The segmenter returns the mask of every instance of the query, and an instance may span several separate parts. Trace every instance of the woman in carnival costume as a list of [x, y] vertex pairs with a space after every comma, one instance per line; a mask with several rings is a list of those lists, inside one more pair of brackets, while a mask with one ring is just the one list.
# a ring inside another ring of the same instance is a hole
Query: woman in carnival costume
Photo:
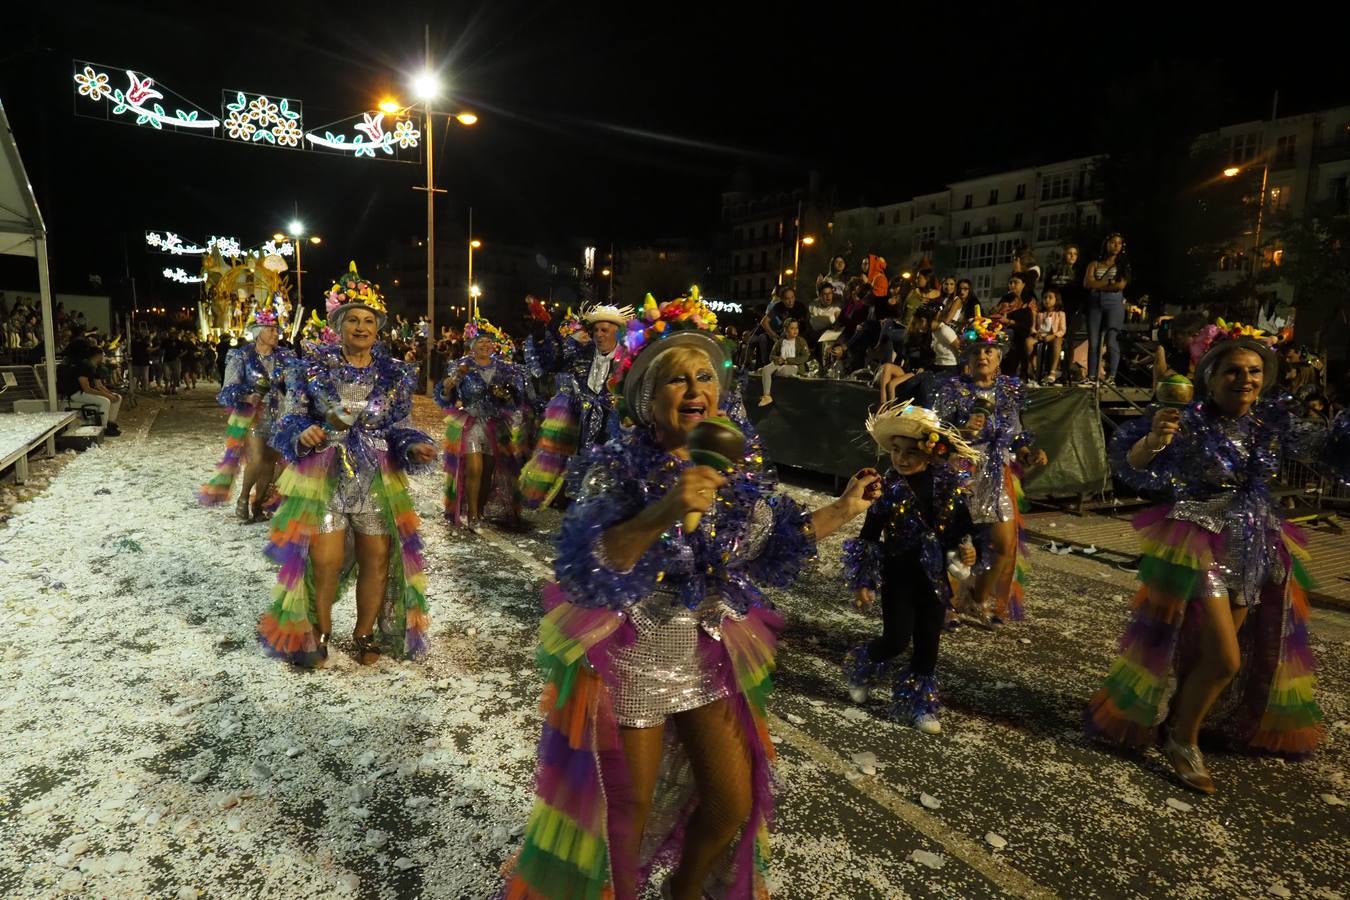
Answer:
[[[285, 302], [277, 294], [272, 308], [255, 309], [245, 331], [249, 342], [228, 352], [222, 386], [216, 401], [231, 410], [227, 425], [225, 454], [217, 465], [215, 476], [200, 489], [198, 499], [204, 505], [216, 505], [227, 500], [243, 455], [247, 457], [235, 513], [242, 522], [258, 522], [266, 516], [264, 509], [280, 455], [268, 444], [285, 392], [285, 373], [294, 360], [292, 351], [278, 344], [281, 332], [286, 326]], [[250, 506], [250, 495], [257, 496]]]
[[285, 499], [273, 520], [268, 555], [281, 566], [270, 607], [258, 624], [259, 637], [268, 653], [309, 668], [327, 660], [332, 605], [352, 576], [348, 550], [354, 551], [357, 611], [353, 641], [361, 664], [373, 664], [381, 654], [416, 657], [426, 652], [427, 600], [418, 519], [409, 496], [407, 473], [431, 470], [437, 452], [431, 438], [411, 425], [411, 397], [418, 377], [414, 366], [392, 359], [377, 338], [387, 315], [377, 287], [359, 277], [354, 263], [328, 296], [328, 319], [339, 343], [311, 345], [289, 374], [286, 400], [271, 442], [291, 463], [278, 485]]
[[445, 379], [435, 386], [435, 400], [447, 412], [444, 443], [445, 495], [445, 515], [455, 525], [463, 524], [476, 533], [490, 507], [504, 510], [512, 527], [520, 524], [519, 472], [528, 454], [528, 434], [532, 389], [525, 369], [512, 363], [513, 350], [510, 338], [481, 317], [465, 327], [465, 340], [470, 354], [451, 365]]
[[[1173, 405], [1121, 426], [1111, 440], [1110, 454], [1117, 477], [1129, 487], [1155, 496], [1162, 502], [1134, 519], [1144, 553], [1139, 576], [1141, 584], [1117, 659], [1089, 707], [1088, 730], [1122, 745], [1141, 748], [1159, 739], [1158, 725], [1167, 722], [1163, 752], [1184, 786], [1209, 794], [1216, 789], [1197, 745], [1200, 729], [1208, 723], [1239, 747], [1293, 757], [1310, 754], [1323, 736], [1322, 715], [1313, 697], [1314, 663], [1309, 643], [1305, 537], [1292, 525], [1279, 519], [1270, 488], [1285, 455], [1322, 460], [1342, 479], [1350, 478], [1350, 417], [1342, 413], [1329, 428], [1297, 420], [1297, 405], [1287, 396], [1262, 397], [1276, 389], [1277, 363], [1269, 338], [1254, 329], [1221, 321], [1201, 331], [1192, 346], [1199, 403], [1177, 396]], [[1169, 699], [1171, 679], [1178, 685]]]
[[561, 329], [556, 340], [549, 335], [537, 342], [529, 341], [542, 370], [557, 374], [558, 391], [545, 410], [536, 450], [522, 472], [520, 488], [525, 504], [531, 508], [548, 505], [562, 488], [569, 461], [580, 451], [587, 451], [618, 435], [619, 421], [608, 382], [614, 369], [621, 364], [622, 349], [618, 343], [634, 313], [631, 307], [597, 305], [582, 309], [585, 340], [578, 340], [575, 332], [564, 336]]
[[[682, 298], [651, 310], [628, 326], [624, 344], [631, 353], [611, 381], [634, 428], [578, 461], [586, 470], [579, 496], [564, 516], [557, 542], [556, 584], [546, 590], [539, 656], [546, 669], [545, 724], [539, 750], [537, 797], [520, 854], [510, 863], [504, 896], [512, 898], [636, 897], [655, 866], [673, 866], [663, 897], [766, 897], [767, 831], [772, 805], [770, 763], [773, 753], [764, 718], [781, 619], [762, 596], [758, 585], [787, 585], [814, 551], [814, 543], [866, 509], [879, 480], [871, 469], [854, 476], [842, 498], [811, 514], [776, 490], [776, 479], [732, 392], [729, 359], [712, 333], [716, 319], [704, 305]], [[701, 431], [721, 437], [716, 451], [690, 440]], [[720, 412], [738, 419], [706, 421]], [[726, 471], [692, 462], [693, 455]]]
[[977, 561], [972, 539], [974, 528], [968, 508], [963, 468], [981, 462], [979, 454], [931, 410], [901, 402], [883, 406], [867, 420], [866, 429], [881, 451], [888, 454], [893, 468], [883, 481], [881, 497], [869, 508], [859, 537], [845, 541], [843, 567], [847, 585], [855, 591], [858, 608], [866, 608], [881, 595], [883, 632], [879, 638], [857, 646], [847, 653], [843, 669], [854, 702], [865, 703], [871, 685], [893, 671], [895, 658], [912, 644], [910, 666], [894, 673], [893, 700], [889, 715], [928, 734], [940, 734], [938, 682], [936, 671], [939, 641], [952, 592], [948, 574], [948, 554], [954, 563], [967, 568]]
[[1025, 405], [1025, 388], [1017, 378], [1000, 374], [1000, 364], [1010, 339], [1000, 325], [989, 318], [975, 317], [961, 335], [968, 372], [941, 380], [936, 389], [934, 408], [941, 419], [958, 425], [983, 460], [971, 473], [969, 506], [973, 520], [986, 534], [980, 554], [982, 561], [974, 589], [980, 616], [998, 623], [1023, 619], [1023, 580], [1025, 551], [1022, 540], [1022, 503], [1020, 473], [1025, 466], [1047, 464], [1045, 450], [1033, 450], [1034, 434], [1023, 427], [1019, 414]]

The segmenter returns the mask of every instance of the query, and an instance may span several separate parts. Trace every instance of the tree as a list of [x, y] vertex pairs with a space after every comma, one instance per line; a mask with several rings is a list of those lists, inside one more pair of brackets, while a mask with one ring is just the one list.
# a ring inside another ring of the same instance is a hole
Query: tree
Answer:
[[[1132, 295], [1152, 294], [1159, 301], [1194, 302], [1203, 297], [1218, 258], [1254, 221], [1254, 210], [1246, 197], [1252, 189], [1246, 178], [1225, 178], [1221, 172], [1228, 163], [1225, 146], [1195, 144], [1198, 112], [1223, 109], [1223, 92], [1209, 72], [1191, 64], [1156, 64], [1151, 70], [1109, 86], [1098, 109], [1096, 141], [1106, 155], [1095, 173], [1101, 180], [1105, 232], [1120, 231], [1125, 237], [1132, 268]], [[1090, 256], [1097, 247], [1084, 248]]]
[[1330, 214], [1330, 210], [1312, 210], [1308, 216], [1297, 218], [1286, 214], [1275, 218], [1271, 228], [1281, 246], [1279, 278], [1294, 288], [1294, 301], [1297, 311], [1295, 326], [1298, 339], [1326, 352], [1329, 358], [1344, 358], [1350, 354], [1350, 323], [1347, 319], [1347, 303], [1350, 299], [1350, 216]]

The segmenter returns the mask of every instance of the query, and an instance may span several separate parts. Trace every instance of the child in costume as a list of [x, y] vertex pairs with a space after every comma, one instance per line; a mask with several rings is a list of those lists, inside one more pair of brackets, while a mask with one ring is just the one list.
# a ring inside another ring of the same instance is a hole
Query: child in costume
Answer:
[[843, 669], [854, 702], [865, 703], [871, 686], [894, 669], [895, 657], [912, 645], [910, 666], [894, 673], [891, 718], [912, 724], [926, 734], [940, 734], [937, 660], [939, 640], [952, 591], [948, 575], [948, 558], [967, 568], [977, 561], [962, 466], [980, 462], [980, 455], [930, 409], [892, 402], [867, 419], [866, 429], [881, 450], [889, 454], [892, 468], [883, 483], [881, 497], [869, 508], [859, 537], [844, 542], [844, 574], [860, 608], [866, 608], [881, 595], [883, 635], [848, 652]]

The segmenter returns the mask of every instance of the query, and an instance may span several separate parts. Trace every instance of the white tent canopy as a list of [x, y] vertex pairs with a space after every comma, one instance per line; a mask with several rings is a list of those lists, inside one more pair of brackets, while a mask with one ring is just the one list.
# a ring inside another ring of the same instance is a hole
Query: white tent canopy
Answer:
[[47, 254], [47, 232], [8, 120], [2, 100], [0, 103], [0, 254], [33, 257], [38, 268], [45, 364], [49, 408], [55, 412], [58, 408], [55, 366], [55, 341], [50, 278]]

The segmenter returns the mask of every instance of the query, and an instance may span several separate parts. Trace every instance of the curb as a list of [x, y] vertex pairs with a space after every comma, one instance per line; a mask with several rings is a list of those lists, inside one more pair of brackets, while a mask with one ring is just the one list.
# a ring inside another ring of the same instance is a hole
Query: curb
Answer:
[[[1308, 591], [1309, 603], [1316, 608], [1350, 612], [1350, 600], [1323, 593], [1314, 588]], [[1053, 541], [1060, 542], [1060, 536], [1045, 532], [1026, 529], [1024, 532], [1029, 542], [1038, 544]], [[1100, 547], [1101, 552], [1114, 556], [1132, 558], [1138, 555], [1136, 551], [1123, 551], [1108, 547]], [[1076, 558], [1096, 561], [1107, 566], [1105, 561], [1093, 556], [1081, 554], [1073, 554]]]

